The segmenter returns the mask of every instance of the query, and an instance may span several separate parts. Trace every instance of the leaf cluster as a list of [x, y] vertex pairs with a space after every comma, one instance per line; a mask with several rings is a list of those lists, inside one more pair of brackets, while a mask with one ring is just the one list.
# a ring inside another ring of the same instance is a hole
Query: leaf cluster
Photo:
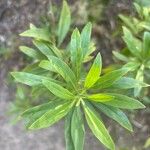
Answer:
[[139, 36], [139, 34], [143, 32], [144, 31], [150, 31], [150, 8], [145, 6], [143, 6], [137, 3], [134, 3], [135, 11], [136, 11], [136, 15], [134, 16], [132, 16], [120, 14], [119, 17], [123, 23], [123, 25], [125, 25], [134, 35]]
[[[125, 66], [123, 67], [131, 68], [132, 73], [132, 77], [139, 81], [140, 82], [148, 82], [149, 76], [149, 72], [150, 66], [149, 68], [150, 60], [150, 33], [148, 32], [144, 32], [143, 39], [141, 40], [137, 38], [132, 34], [130, 30], [125, 27], [123, 27], [123, 39], [126, 45], [126, 47], [123, 51], [119, 52], [115, 51], [113, 53], [115, 57], [116, 58], [121, 61], [125, 63]], [[140, 94], [142, 87], [136, 87], [134, 90], [134, 95], [136, 96], [140, 96]], [[144, 87], [146, 87], [149, 85], [147, 84], [148, 85]]]
[[[108, 149], [115, 150], [115, 145], [99, 113], [103, 113], [110, 118], [114, 120], [129, 131], [133, 131], [132, 126], [127, 116], [123, 111], [123, 109], [140, 109], [145, 107], [142, 103], [135, 99], [114, 91], [114, 89], [123, 90], [148, 86], [141, 79], [140, 81], [124, 76], [129, 72], [135, 68], [129, 65], [102, 75], [102, 58], [99, 52], [94, 59], [91, 55], [95, 49], [94, 45], [91, 39], [92, 26], [91, 23], [87, 23], [81, 32], [76, 27], [72, 33], [71, 38], [65, 49], [69, 54], [66, 60], [60, 47], [66, 36], [70, 25], [70, 12], [67, 4], [64, 0], [57, 31], [57, 39], [55, 43], [52, 39], [48, 28], [38, 28], [33, 25], [30, 26], [30, 29], [22, 33], [21, 36], [33, 37], [33, 43], [36, 48], [37, 49], [24, 46], [20, 47], [21, 51], [34, 59], [33, 63], [20, 72], [12, 72], [11, 74], [17, 82], [30, 86], [35, 93], [41, 93], [43, 96], [48, 93], [47, 101], [39, 105], [30, 108], [24, 111], [19, 117], [25, 121], [26, 126], [28, 130], [39, 129], [49, 127], [61, 119], [65, 117], [65, 128], [66, 150], [83, 150], [84, 146], [85, 132], [85, 121], [93, 133]], [[128, 39], [133, 37], [129, 33], [124, 37], [131, 48], [134, 46]], [[87, 69], [84, 64], [90, 60], [94, 61], [89, 66]], [[142, 56], [148, 55], [142, 52]], [[136, 53], [137, 57], [138, 53]]]

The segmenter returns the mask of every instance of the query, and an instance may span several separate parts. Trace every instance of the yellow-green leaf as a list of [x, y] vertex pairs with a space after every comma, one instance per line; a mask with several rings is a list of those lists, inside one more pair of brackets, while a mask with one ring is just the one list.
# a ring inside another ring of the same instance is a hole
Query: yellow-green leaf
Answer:
[[75, 150], [83, 150], [84, 144], [84, 138], [85, 134], [84, 123], [82, 116], [82, 113], [80, 109], [80, 105], [78, 106], [76, 106], [73, 113], [72, 117], [71, 128], [71, 134], [74, 145]]
[[72, 106], [72, 104], [69, 100], [69, 102], [67, 102], [63, 104], [57, 106], [52, 109], [49, 110], [41, 116], [35, 120], [31, 123], [30, 122], [30, 126], [28, 126], [28, 129], [39, 129], [48, 127], [52, 125], [65, 116], [70, 110]]
[[96, 94], [88, 95], [86, 98], [92, 101], [101, 102], [110, 101], [114, 99], [114, 96], [110, 95], [106, 93], [99, 93], [101, 94]]
[[85, 115], [87, 122], [94, 135], [109, 149], [111, 150], [115, 150], [115, 146], [113, 141], [107, 130], [102, 121], [97, 115], [94, 110], [94, 108], [91, 109], [90, 107], [85, 104], [84, 104], [83, 108], [84, 106]]
[[102, 62], [100, 52], [95, 59], [93, 64], [91, 68], [90, 69], [90, 70], [87, 75], [85, 81], [84, 87], [86, 88], [90, 88], [99, 78], [101, 72], [102, 66]]
[[69, 91], [60, 85], [50, 81], [46, 80], [42, 80], [43, 85], [51, 92], [56, 96], [63, 99], [69, 99], [69, 100], [74, 98], [74, 95]]
[[121, 68], [123, 69], [119, 69], [108, 73], [100, 77], [97, 81], [93, 86], [93, 88], [100, 89], [107, 88], [117, 81], [118, 80], [127, 73], [130, 69], [128, 68]]

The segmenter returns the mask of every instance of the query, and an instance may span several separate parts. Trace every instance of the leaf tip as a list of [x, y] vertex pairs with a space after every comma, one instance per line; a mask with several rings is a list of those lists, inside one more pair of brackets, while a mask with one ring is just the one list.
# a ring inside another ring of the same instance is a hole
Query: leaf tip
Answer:
[[15, 76], [16, 72], [10, 72], [10, 75], [14, 77], [15, 79]]

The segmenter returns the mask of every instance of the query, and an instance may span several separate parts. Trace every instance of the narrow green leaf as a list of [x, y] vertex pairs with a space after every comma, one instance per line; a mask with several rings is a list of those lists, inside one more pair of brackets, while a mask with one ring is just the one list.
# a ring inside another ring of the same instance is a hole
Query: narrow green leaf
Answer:
[[144, 58], [150, 57], [150, 33], [148, 32], [144, 32], [143, 46], [143, 54]]
[[71, 123], [73, 111], [72, 110], [66, 115], [65, 120], [65, 136], [66, 146], [66, 150], [75, 150], [72, 138], [71, 133]]
[[41, 110], [43, 111], [39, 111], [33, 114], [32, 115], [25, 118], [24, 117], [26, 129], [30, 129], [29, 128], [33, 123], [34, 122], [39, 118], [44, 115], [47, 111], [48, 110]]
[[70, 99], [68, 100], [73, 99], [74, 95], [66, 89], [61, 86], [60, 85], [50, 81], [46, 80], [42, 80], [43, 85], [51, 92], [56, 96], [61, 98], [64, 99]]
[[22, 52], [30, 57], [40, 60], [43, 59], [45, 59], [45, 56], [41, 53], [33, 49], [26, 46], [21, 46], [19, 47]]
[[87, 122], [94, 135], [109, 149], [111, 150], [115, 150], [115, 146], [113, 141], [107, 130], [102, 121], [96, 114], [94, 110], [93, 112], [94, 108], [91, 109], [88, 105], [87, 107], [87, 104], [84, 104], [83, 107], [84, 107], [85, 115]]
[[24, 112], [18, 117], [22, 117], [27, 121], [25, 122], [27, 130], [37, 119], [38, 119], [42, 116], [48, 111], [50, 110], [54, 110], [57, 106], [62, 105], [66, 102], [63, 100], [58, 99], [54, 101], [52, 101], [48, 103], [33, 107], [28, 109]]
[[150, 31], [150, 24], [147, 22], [143, 22], [139, 25], [141, 25], [141, 27], [149, 31]]
[[134, 57], [135, 56], [141, 58], [141, 54], [140, 54], [142, 49], [141, 42], [135, 38], [133, 36], [131, 32], [125, 27], [123, 27], [124, 36], [123, 37], [124, 40], [127, 45], [128, 48]]
[[133, 131], [132, 126], [127, 117], [120, 109], [110, 106], [99, 103], [94, 103], [96, 107], [106, 115], [111, 118], [117, 122], [122, 126], [130, 131]]
[[84, 123], [82, 116], [82, 113], [80, 109], [80, 105], [78, 106], [76, 106], [73, 113], [72, 117], [71, 128], [71, 134], [75, 149], [76, 150], [83, 150], [84, 144], [84, 138], [85, 134]]
[[89, 53], [90, 44], [92, 44], [90, 42], [91, 38], [92, 24], [89, 22], [83, 29], [81, 33], [81, 45], [83, 52], [83, 56], [84, 58], [87, 54], [88, 53]]
[[129, 60], [126, 56], [116, 51], [113, 51], [113, 54], [115, 57], [116, 58], [119, 60], [126, 62], [130, 61]]
[[70, 27], [71, 21], [71, 15], [69, 7], [66, 1], [64, 0], [63, 2], [63, 6], [61, 11], [60, 20], [59, 18], [58, 33], [58, 45], [60, 45], [63, 41]]
[[31, 126], [28, 126], [28, 129], [39, 129], [48, 127], [52, 125], [65, 116], [70, 110], [72, 106], [72, 104], [69, 100], [69, 102], [67, 102], [63, 104], [57, 106], [52, 109], [51, 109], [45, 113], [36, 120], [29, 125]]
[[34, 39], [33, 43], [40, 51], [40, 52], [46, 56], [48, 59], [49, 56], [53, 56], [54, 54], [52, 50], [46, 45], [48, 44], [41, 41], [35, 40]]
[[128, 89], [140, 87], [148, 87], [149, 85], [143, 82], [132, 78], [127, 77], [123, 77], [117, 81], [113, 84], [112, 84], [110, 88], [121, 89]]
[[86, 63], [90, 61], [95, 57], [92, 56], [88, 56], [84, 58], [86, 59], [83, 60], [83, 63]]
[[150, 147], [150, 136], [146, 141], [144, 145], [145, 150], [146, 149]]
[[93, 88], [102, 89], [102, 88], [106, 88], [110, 86], [118, 80], [127, 73], [130, 69], [126, 68], [121, 68], [123, 69], [119, 69], [108, 73], [99, 78], [95, 84], [94, 84]]
[[96, 94], [88, 95], [86, 98], [93, 101], [100, 102], [110, 101], [114, 99], [114, 96], [112, 96], [106, 93], [99, 93], [101, 94]]
[[137, 3], [133, 3], [134, 6], [139, 16], [142, 17], [142, 7]]
[[42, 84], [42, 80], [44, 79], [49, 80], [54, 82], [56, 81], [52, 79], [44, 76], [36, 75], [30, 73], [22, 72], [11, 72], [11, 74], [15, 79], [16, 81], [30, 86], [36, 86]]
[[71, 58], [71, 62], [75, 72], [76, 72], [76, 76], [79, 77], [80, 75], [81, 66], [82, 62], [83, 54], [81, 47], [81, 39], [80, 34], [78, 29], [76, 28], [73, 32], [71, 38], [70, 46]]
[[146, 107], [142, 104], [142, 103], [137, 100], [133, 98], [131, 98], [127, 96], [119, 94], [113, 93], [109, 93], [109, 95], [114, 96], [114, 99], [111, 101], [105, 101], [103, 102], [104, 104], [119, 108], [126, 109], [141, 109]]
[[67, 64], [60, 59], [56, 57], [51, 57], [53, 56], [49, 57], [49, 61], [44, 60], [42, 61], [41, 62], [39, 66], [45, 69], [59, 73], [64, 79], [65, 80], [67, 81], [65, 82], [71, 83], [74, 87], [74, 85], [76, 82], [76, 78], [73, 72]]
[[[94, 42], [90, 42], [89, 46], [88, 51], [84, 57], [83, 60], [83, 62], [87, 62], [91, 60], [91, 59], [94, 57], [90, 55], [96, 50], [96, 48]], [[82, 49], [83, 49], [83, 48], [82, 47]]]
[[33, 27], [35, 28], [29, 28], [31, 29], [27, 30], [20, 34], [20, 36], [31, 37], [41, 40], [48, 41], [49, 43], [50, 39], [50, 34], [51, 36], [49, 29], [47, 28], [39, 28]]
[[123, 22], [123, 23], [133, 31], [133, 33], [137, 33], [137, 32], [136, 28], [131, 19], [131, 18], [128, 17], [124, 15], [120, 14], [119, 13], [119, 17]]
[[39, 67], [39, 60], [38, 62], [31, 64], [30, 64], [23, 69], [22, 71], [28, 73], [41, 75], [45, 75], [49, 72], [48, 71], [44, 69]]
[[98, 80], [101, 73], [102, 66], [102, 62], [100, 52], [95, 59], [93, 64], [91, 68], [86, 77], [84, 87], [87, 88], [91, 87], [94, 83]]
[[62, 58], [62, 54], [60, 50], [53, 44], [48, 44], [48, 47], [52, 50], [50, 51], [54, 51], [53, 52], [57, 57]]
[[[135, 79], [136, 77], [136, 81], [137, 79], [139, 82], [143, 82], [144, 80], [144, 65], [141, 65], [141, 66], [137, 72]], [[137, 86], [134, 90], [134, 96], [137, 97], [139, 96], [142, 89], [142, 88], [140, 85], [138, 88]]]
[[140, 63], [135, 61], [130, 61], [121, 68], [131, 69], [129, 70], [131, 71], [135, 71], [140, 65]]
[[63, 100], [57, 99], [59, 100], [54, 100], [47, 103], [36, 106], [35, 106], [24, 111], [21, 115], [21, 117], [31, 117], [29, 116], [33, 117], [31, 116], [37, 113], [37, 112], [45, 110], [46, 111], [54, 108], [59, 105], [61, 105], [65, 102]]

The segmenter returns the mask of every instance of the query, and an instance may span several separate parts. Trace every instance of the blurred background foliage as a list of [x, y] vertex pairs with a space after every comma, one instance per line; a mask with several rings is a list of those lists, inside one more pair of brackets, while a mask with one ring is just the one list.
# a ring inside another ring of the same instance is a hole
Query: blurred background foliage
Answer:
[[[35, 0], [32, 2], [29, 0], [22, 1], [18, 3], [15, 1], [8, 1], [2, 0], [0, 3], [0, 73], [0, 83], [2, 83], [0, 87], [2, 89], [4, 84], [6, 84], [14, 94], [16, 90], [16, 94], [11, 97], [9, 107], [8, 114], [14, 114], [13, 122], [17, 122], [16, 118], [17, 114], [34, 105], [36, 105], [44, 99], [41, 96], [43, 91], [38, 92], [32, 91], [24, 86], [20, 85], [16, 87], [11, 78], [8, 71], [14, 70], [18, 70], [23, 69], [25, 65], [33, 63], [33, 60], [25, 56], [18, 48], [21, 44], [27, 43], [28, 47], [32, 45], [29, 39], [23, 37], [19, 37], [19, 33], [23, 32], [25, 30], [29, 27], [29, 23], [34, 23], [38, 27], [48, 27], [52, 36], [50, 37], [55, 41], [56, 34], [55, 29], [59, 19], [61, 4], [61, 0], [43, 0], [45, 1]], [[150, 31], [150, 0], [137, 0], [133, 1], [127, 0], [80, 0], [71, 0], [67, 3], [69, 3], [72, 14], [72, 19], [70, 31], [72, 31], [75, 26], [81, 28], [89, 21], [91, 21], [93, 25], [92, 37], [96, 45], [97, 51], [100, 51], [103, 57], [103, 61], [106, 66], [104, 70], [105, 73], [119, 66], [113, 65], [116, 60], [112, 56], [112, 51], [117, 50], [123, 52], [125, 45], [122, 39], [123, 32], [122, 31], [122, 25], [127, 27], [137, 38], [142, 39], [144, 31]], [[149, 149], [150, 144], [149, 135], [150, 137], [149, 102], [149, 98], [145, 96], [145, 100], [147, 103], [148, 108], [139, 112], [129, 113], [133, 123], [135, 127], [135, 133], [131, 136], [127, 133], [128, 134], [123, 133], [126, 132], [116, 126], [112, 125], [112, 121], [107, 120], [110, 130], [115, 138], [118, 145], [118, 150], [142, 150]], [[66, 42], [70, 37], [70, 32], [62, 45], [62, 49]], [[39, 95], [33, 93], [39, 93]]]

